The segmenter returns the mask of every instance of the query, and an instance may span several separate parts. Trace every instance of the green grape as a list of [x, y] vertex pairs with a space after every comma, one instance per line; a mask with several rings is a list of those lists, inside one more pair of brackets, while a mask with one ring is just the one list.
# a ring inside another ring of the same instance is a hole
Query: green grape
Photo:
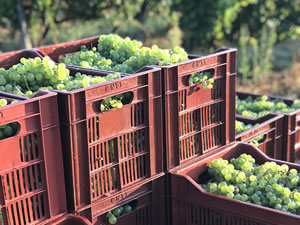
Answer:
[[124, 212], [127, 213], [131, 212], [132, 211], [132, 207], [130, 205], [126, 204], [124, 207]]
[[8, 102], [7, 101], [6, 99], [0, 99], [0, 107], [6, 106]]
[[231, 191], [229, 194], [228, 192], [226, 196], [229, 198], [234, 198], [234, 195]]
[[118, 208], [114, 209], [112, 212], [114, 215], [115, 216], [117, 217], [121, 215], [121, 210]]
[[112, 213], [109, 217], [108, 215], [108, 222], [111, 224], [116, 224], [117, 223], [117, 219]]
[[246, 194], [242, 194], [241, 199], [243, 201], [247, 201], [248, 200], [248, 196]]

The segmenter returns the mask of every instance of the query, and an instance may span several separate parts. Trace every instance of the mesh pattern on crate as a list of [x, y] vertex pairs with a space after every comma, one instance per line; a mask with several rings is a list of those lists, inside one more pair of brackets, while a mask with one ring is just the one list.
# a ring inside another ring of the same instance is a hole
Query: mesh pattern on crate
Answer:
[[202, 154], [211, 149], [221, 145], [225, 142], [221, 137], [225, 129], [224, 124], [225, 117], [224, 119], [224, 102], [220, 102], [202, 107], [190, 112], [185, 113], [180, 115], [179, 119], [180, 135], [180, 160], [183, 161], [187, 159], [191, 158], [197, 155]]
[[134, 127], [139, 126], [143, 124], [144, 124], [145, 120], [144, 115], [145, 110], [144, 106], [144, 102], [141, 102], [136, 104], [131, 107], [131, 126]]
[[47, 195], [44, 182], [44, 166], [41, 160], [39, 160], [39, 149], [41, 149], [39, 145], [40, 141], [39, 139], [40, 135], [37, 133], [32, 133], [19, 138], [20, 157], [21, 161], [24, 165], [20, 167], [1, 174], [1, 188], [5, 204], [2, 207], [0, 219], [1, 224], [22, 225], [34, 223], [47, 216], [45, 207]]
[[148, 207], [145, 207], [138, 210], [136, 214], [136, 223], [134, 224], [140, 225], [138, 224], [145, 225], [149, 225], [153, 224], [151, 222], [151, 218], [150, 214], [151, 214], [149, 205]]
[[137, 128], [132, 132], [126, 133], [109, 140], [90, 145], [89, 150], [90, 177], [91, 181], [91, 199], [94, 200], [103, 196], [108, 193], [119, 190], [123, 187], [149, 176], [147, 171], [149, 171], [149, 152], [145, 138], [148, 134], [147, 128]]
[[190, 204], [188, 208], [188, 219], [187, 217], [188, 223], [186, 224], [193, 225], [244, 225], [248, 224], [255, 225], [267, 225], [244, 217], [237, 216], [231, 213], [212, 209], [210, 208], [203, 207]]

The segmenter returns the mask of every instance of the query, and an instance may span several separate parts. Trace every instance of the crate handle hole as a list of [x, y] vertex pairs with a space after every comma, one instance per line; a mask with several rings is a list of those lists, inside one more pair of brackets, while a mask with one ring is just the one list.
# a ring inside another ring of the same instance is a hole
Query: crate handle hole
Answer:
[[100, 104], [98, 107], [96, 106], [99, 110], [98, 111], [103, 113], [104, 112], [108, 112], [108, 111], [116, 109], [121, 108], [125, 105], [130, 104], [133, 100], [134, 96], [133, 92], [128, 92], [109, 97], [100, 101], [99, 104]]
[[110, 217], [114, 217], [113, 221], [114, 220], [117, 220], [118, 218], [119, 217], [127, 214], [131, 212], [137, 208], [138, 204], [138, 200], [134, 200], [122, 205], [108, 212], [106, 216], [109, 223]]
[[192, 74], [188, 77], [188, 86], [192, 86], [200, 84], [205, 84], [205, 82], [208, 86], [209, 84], [214, 85], [212, 84], [214, 83], [209, 80], [215, 76], [215, 69], [211, 69], [207, 70], [196, 72]]
[[20, 129], [20, 124], [17, 122], [11, 122], [13, 123], [3, 124], [5, 125], [0, 125], [0, 140], [2, 140], [15, 136], [19, 133]]

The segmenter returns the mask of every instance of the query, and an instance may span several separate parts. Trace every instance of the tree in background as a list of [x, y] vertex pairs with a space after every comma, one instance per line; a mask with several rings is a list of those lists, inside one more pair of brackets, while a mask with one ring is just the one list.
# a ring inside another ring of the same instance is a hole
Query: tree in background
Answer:
[[116, 31], [125, 21], [130, 21], [134, 20], [142, 24], [145, 22], [149, 13], [169, 13], [169, 11], [171, 0], [164, 0], [160, 1], [156, 0], [99, 0], [43, 0], [0, 0], [0, 26], [5, 27], [10, 29], [13, 36], [19, 30], [21, 37], [20, 36], [21, 48], [29, 48], [32, 46], [38, 46], [43, 45], [46, 37], [49, 31], [54, 31], [58, 29], [59, 25], [65, 22], [88, 21], [90, 20], [101, 19], [112, 21], [112, 32]]
[[173, 10], [181, 12], [180, 26], [184, 33], [184, 47], [190, 50], [211, 51], [216, 48], [226, 45], [231, 45], [239, 47], [238, 58], [238, 70], [243, 76], [243, 82], [250, 79], [255, 80], [260, 78], [265, 74], [269, 72], [272, 67], [271, 61], [272, 59], [272, 50], [275, 44], [289, 38], [294, 39], [300, 36], [300, 0], [220, 0], [216, 1], [206, 0], [174, 0]]
[[[0, 18], [1, 25], [10, 25], [12, 31], [20, 30], [21, 36], [21, 43], [28, 42], [28, 40], [24, 41], [29, 33], [31, 34], [31, 41], [36, 42], [32, 44], [35, 46], [44, 44], [44, 40], [50, 30], [55, 30], [59, 24], [67, 21], [88, 20], [99, 18], [109, 15], [128, 16], [129, 19], [132, 14], [138, 13], [141, 1], [134, 1], [130, 0], [123, 4], [123, 1], [119, 0], [104, 1], [92, 0], [87, 1], [83, 0], [22, 0], [13, 0], [9, 1], [5, 0], [0, 0], [1, 9]], [[30, 47], [30, 44], [26, 46], [21, 46], [26, 48]], [[30, 30], [26, 30], [26, 27], [30, 27]], [[19, 24], [23, 24], [26, 26], [19, 26]], [[10, 23], [5, 23], [6, 20]]]
[[276, 33], [279, 34], [277, 41], [282, 41], [287, 38], [294, 38], [299, 37], [300, 33], [300, 0], [220, 0], [216, 1], [206, 0], [174, 0], [173, 10], [181, 12], [180, 26], [184, 33], [184, 43], [186, 48], [191, 49], [199, 48], [206, 50], [212, 46], [214, 48], [222, 46], [225, 42], [238, 43], [241, 31], [241, 27], [247, 23], [250, 35], [258, 39], [264, 25], [270, 20], [276, 23]]

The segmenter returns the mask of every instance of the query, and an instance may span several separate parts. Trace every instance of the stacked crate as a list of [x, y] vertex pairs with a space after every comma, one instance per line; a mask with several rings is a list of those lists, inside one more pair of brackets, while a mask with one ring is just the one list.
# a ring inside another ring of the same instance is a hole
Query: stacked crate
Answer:
[[[278, 115], [283, 115], [283, 122], [284, 126], [281, 130], [283, 131], [283, 145], [282, 149], [283, 153], [282, 158], [276, 158], [291, 162], [295, 162], [297, 152], [299, 152], [300, 150], [299, 146], [300, 144], [300, 109], [298, 109], [293, 112], [289, 113], [275, 113]], [[248, 98], [249, 96], [253, 98], [254, 99], [260, 97], [262, 97], [262, 95], [253, 94], [240, 92], [237, 92], [237, 96], [242, 100]], [[270, 96], [269, 99], [274, 100], [276, 99], [281, 100], [289, 106], [293, 105], [293, 100], [277, 97]], [[263, 117], [262, 118], [262, 119], [266, 119], [268, 115]], [[255, 121], [254, 117], [251, 119]]]
[[[94, 224], [108, 224], [107, 214], [111, 211], [124, 205], [128, 204], [133, 208], [131, 212], [118, 217], [118, 224], [165, 224], [165, 180], [163, 166], [163, 128], [162, 105], [162, 81], [160, 68], [146, 67], [133, 75], [125, 74], [119, 79], [110, 82], [65, 93], [58, 91], [58, 99], [62, 137], [62, 145], [65, 150], [64, 154], [65, 170], [67, 177], [68, 206], [70, 210], [89, 219]], [[90, 46], [97, 45], [98, 37], [86, 39], [52, 46], [48, 46], [38, 49], [43, 56], [47, 55], [57, 63], [61, 55], [77, 52], [83, 44]], [[101, 112], [100, 107], [102, 101], [107, 98], [124, 93], [132, 93], [131, 102], [119, 109], [115, 109], [105, 112]], [[71, 76], [78, 72], [96, 76], [105, 76], [110, 72], [72, 66], [68, 66]]]

